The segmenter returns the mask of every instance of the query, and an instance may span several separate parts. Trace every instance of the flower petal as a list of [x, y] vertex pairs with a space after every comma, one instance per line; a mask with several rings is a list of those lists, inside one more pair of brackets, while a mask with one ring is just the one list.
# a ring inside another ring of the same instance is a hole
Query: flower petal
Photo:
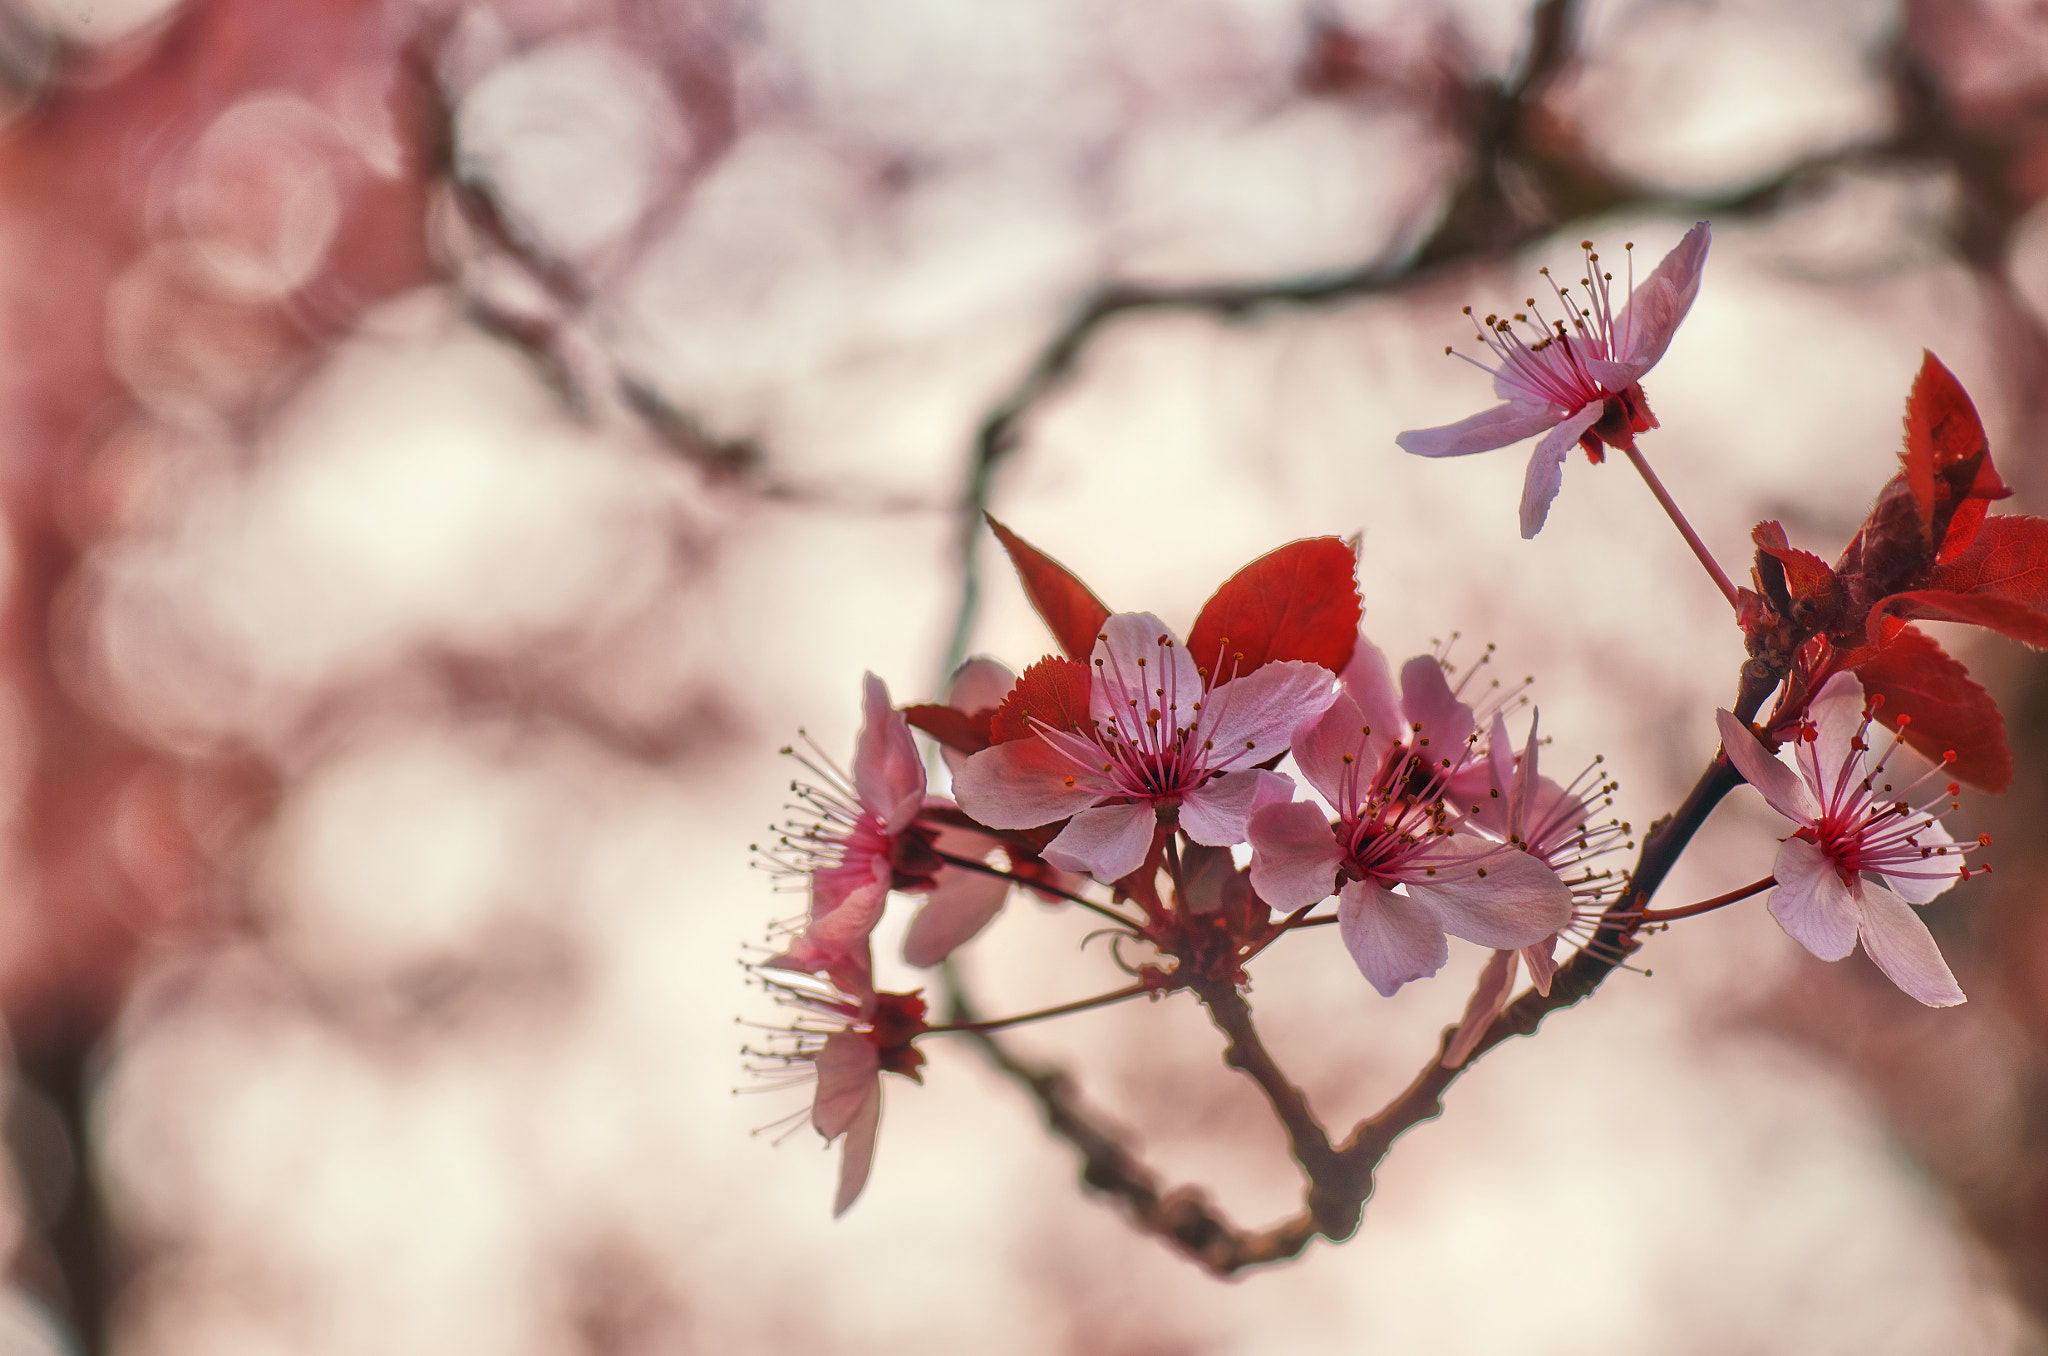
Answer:
[[1769, 897], [1769, 910], [1789, 935], [1821, 960], [1841, 960], [1855, 947], [1860, 911], [1857, 899], [1834, 862], [1818, 846], [1796, 836], [1785, 841], [1773, 866], [1778, 885]]
[[1310, 785], [1335, 807], [1354, 794], [1360, 777], [1370, 775], [1376, 763], [1363, 730], [1368, 726], [1350, 694], [1341, 692], [1325, 712], [1296, 729], [1289, 740], [1295, 762]]
[[1749, 784], [1758, 790], [1769, 805], [1781, 815], [1803, 825], [1813, 825], [1819, 817], [1820, 806], [1806, 782], [1799, 774], [1769, 752], [1746, 724], [1726, 710], [1716, 710], [1716, 720], [1723, 746], [1731, 762]]
[[1504, 1010], [1513, 988], [1519, 952], [1512, 950], [1496, 950], [1483, 969], [1457, 1029], [1441, 1062], [1446, 1068], [1458, 1068], [1465, 1062], [1500, 1012]]
[[1552, 936], [1520, 949], [1520, 955], [1530, 972], [1533, 985], [1539, 994], [1548, 997], [1553, 979], [1558, 969], [1555, 954], [1556, 937]]
[[1402, 863], [1401, 876], [1411, 894], [1432, 904], [1448, 933], [1487, 946], [1504, 949], [1526, 946], [1556, 934], [1571, 922], [1571, 889], [1540, 860], [1518, 849], [1461, 833], [1440, 838]]
[[[928, 967], [941, 963], [958, 947], [980, 932], [1000, 911], [1008, 895], [1010, 882], [984, 873], [950, 865], [937, 872], [936, 883], [907, 930], [904, 945], [905, 960], [913, 966]], [[957, 828], [941, 829], [935, 844], [940, 851], [980, 861], [995, 843], [987, 837]]]
[[972, 818], [989, 827], [1001, 829], [1033, 828], [1065, 818], [1100, 800], [1101, 792], [1077, 777], [1076, 765], [1042, 738], [1012, 740], [981, 751], [965, 761], [954, 779], [953, 794], [958, 805]]
[[885, 683], [871, 672], [864, 676], [865, 719], [857, 744], [853, 767], [853, 783], [863, 807], [877, 815], [889, 833], [900, 832], [914, 821], [925, 796], [925, 768], [917, 750], [906, 718], [893, 707]]
[[1660, 360], [1697, 295], [1710, 240], [1709, 223], [1698, 222], [1660, 262], [1649, 278], [1639, 285], [1616, 320], [1614, 330], [1616, 352], [1641, 373]]
[[[1886, 885], [1909, 903], [1918, 905], [1925, 904], [1947, 891], [1961, 878], [1962, 858], [1960, 853], [1943, 853], [1938, 855], [1932, 853], [1897, 870], [1886, 870], [1881, 873]], [[1913, 838], [1918, 847], [1937, 850], [1952, 845], [1955, 841], [1938, 820], [1929, 819], [1924, 826], [1914, 831]]]
[[1520, 508], [1521, 535], [1525, 539], [1534, 538], [1545, 523], [1550, 505], [1561, 486], [1565, 456], [1581, 435], [1601, 417], [1605, 402], [1594, 401], [1559, 422], [1537, 446], [1528, 465]]
[[1062, 869], [1088, 872], [1104, 884], [1112, 883], [1140, 868], [1149, 851], [1158, 817], [1151, 803], [1143, 801], [1084, 810], [1074, 816], [1042, 853], [1044, 860]]
[[1431, 908], [1420, 900], [1399, 895], [1377, 884], [1355, 881], [1346, 884], [1339, 897], [1339, 931], [1359, 970], [1382, 996], [1390, 997], [1407, 981], [1435, 974], [1449, 958], [1445, 931]]
[[811, 1117], [812, 1123], [828, 1143], [847, 1131], [860, 1116], [879, 1082], [879, 1051], [875, 1044], [856, 1031], [840, 1030], [827, 1037], [815, 1060], [817, 1085]]
[[1246, 819], [1262, 804], [1290, 802], [1295, 787], [1290, 777], [1261, 769], [1248, 769], [1219, 776], [1181, 797], [1180, 827], [1194, 843], [1225, 848], [1246, 842]]
[[1404, 737], [1402, 709], [1390, 666], [1382, 651], [1361, 635], [1355, 646], [1352, 658], [1342, 676], [1343, 686], [1357, 704], [1366, 725], [1372, 728], [1374, 738], [1390, 744]]
[[1462, 456], [1508, 446], [1548, 429], [1566, 413], [1548, 404], [1513, 400], [1452, 424], [1439, 427], [1401, 432], [1396, 439], [1397, 445], [1409, 453], [1432, 458]]
[[1454, 764], [1463, 762], [1469, 750], [1469, 741], [1476, 728], [1471, 708], [1459, 700], [1450, 688], [1442, 665], [1434, 656], [1425, 655], [1409, 659], [1401, 669], [1402, 708], [1409, 721], [1416, 727], [1420, 743], [1428, 748], [1426, 760], [1434, 770], [1447, 758]]
[[1328, 710], [1338, 690], [1329, 671], [1314, 663], [1293, 660], [1271, 662], [1244, 676], [1216, 686], [1204, 700], [1194, 739], [1214, 745], [1208, 756], [1208, 766], [1222, 768], [1238, 763], [1258, 764], [1283, 752], [1294, 729]]
[[[1001, 662], [985, 656], [976, 656], [967, 660], [955, 671], [948, 688], [947, 705], [970, 715], [984, 709], [998, 707], [1016, 684], [1016, 676]], [[941, 744], [940, 755], [950, 772], [956, 776], [969, 755]]]
[[1588, 371], [1601, 388], [1610, 393], [1619, 394], [1635, 383], [1648, 370], [1649, 364], [1641, 364], [1625, 361], [1609, 361], [1598, 359], [1588, 359], [1585, 365]]
[[886, 860], [876, 858], [875, 879], [845, 895], [837, 905], [822, 913], [814, 912], [802, 940], [815, 954], [836, 958], [867, 938], [883, 914], [892, 873]]
[[1204, 704], [1204, 687], [1196, 664], [1171, 630], [1150, 613], [1120, 613], [1107, 618], [1091, 656], [1090, 715], [1106, 730], [1113, 722], [1127, 733], [1143, 730], [1147, 713], [1154, 708], [1171, 717], [1175, 729], [1185, 728], [1197, 719], [1197, 706]]
[[1277, 909], [1294, 909], [1323, 900], [1331, 894], [1342, 855], [1325, 810], [1308, 801], [1257, 808], [1248, 821], [1247, 832], [1253, 851], [1250, 866], [1250, 881], [1260, 898]]
[[1816, 740], [1801, 750], [1798, 759], [1803, 769], [1810, 765], [1818, 770], [1808, 778], [1814, 781], [1818, 799], [1823, 806], [1835, 803], [1839, 794], [1848, 791], [1861, 782], [1868, 760], [1853, 744], [1862, 728], [1865, 696], [1861, 683], [1851, 671], [1834, 674], [1810, 700], [1806, 714], [1816, 728]]
[[843, 1215], [859, 1196], [871, 1171], [877, 1140], [881, 1099], [878, 1079], [874, 1084], [857, 1117], [848, 1128], [842, 1154], [841, 1172], [834, 1202], [834, 1218]]
[[1867, 956], [1904, 992], [1927, 1006], [1944, 1007], [1967, 1001], [1924, 923], [1905, 901], [1887, 889], [1866, 884], [1863, 891], [1863, 911], [1859, 935]]

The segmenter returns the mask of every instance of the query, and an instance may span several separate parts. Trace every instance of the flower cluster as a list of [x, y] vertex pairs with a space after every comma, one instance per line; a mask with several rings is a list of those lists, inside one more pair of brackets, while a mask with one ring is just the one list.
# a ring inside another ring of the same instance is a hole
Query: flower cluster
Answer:
[[[1906, 996], [1939, 1008], [1965, 996], [1916, 910], [1982, 869], [1941, 822], [1965, 782], [2000, 790], [2013, 776], [2001, 718], [1990, 698], [1913, 620], [1971, 623], [2048, 647], [2048, 521], [1988, 512], [2005, 491], [1974, 408], [1953, 375], [1929, 354], [1909, 397], [1901, 465], [1834, 564], [1794, 546], [1779, 523], [1758, 523], [1750, 588], [1732, 583], [1645, 461], [1635, 437], [1658, 426], [1641, 387], [1699, 293], [1710, 231], [1698, 223], [1623, 301], [1589, 241], [1578, 287], [1552, 286], [1555, 318], [1538, 306], [1478, 322], [1501, 405], [1453, 425], [1400, 434], [1399, 446], [1430, 458], [1479, 452], [1541, 434], [1525, 480], [1522, 535], [1543, 526], [1570, 447], [1624, 452], [1732, 609], [1742, 648], [1734, 709], [1717, 712], [1721, 743], [1687, 801], [1655, 824], [1626, 870], [1605, 859], [1638, 843], [1610, 810], [1614, 788], [1599, 757], [1566, 783], [1544, 775], [1539, 721], [1524, 689], [1481, 681], [1486, 657], [1459, 672], [1444, 649], [1394, 664], [1363, 632], [1355, 546], [1330, 536], [1289, 543], [1246, 566], [1216, 590], [1184, 634], [1150, 611], [1114, 612], [1064, 566], [989, 519], [1058, 650], [1017, 671], [986, 657], [966, 662], [941, 701], [897, 707], [879, 677], [864, 679], [864, 720], [848, 772], [807, 741], [790, 817], [759, 857], [807, 897], [755, 974], [798, 1019], [750, 1052], [760, 1073], [817, 1083], [809, 1123], [846, 1147], [836, 1209], [846, 1210], [868, 1180], [885, 1071], [921, 1080], [924, 1039], [998, 1029], [1139, 997], [1192, 994], [1228, 1039], [1226, 1061], [1260, 1084], [1309, 1179], [1299, 1220], [1256, 1236], [1234, 1233], [1191, 1194], [1164, 1194], [1065, 1099], [1064, 1080], [997, 1057], [1045, 1103], [1049, 1125], [1085, 1151], [1090, 1184], [1122, 1195], [1138, 1221], [1220, 1272], [1275, 1259], [1354, 1225], [1392, 1136], [1436, 1111], [1444, 1085], [1489, 1047], [1587, 995], [1654, 932], [1762, 893], [1784, 932], [1823, 961], [1863, 952]], [[1463, 1010], [1407, 1093], [1343, 1140], [1330, 1137], [1259, 1040], [1243, 995], [1258, 956], [1295, 935], [1340, 942], [1369, 987], [1387, 997], [1446, 968], [1453, 938], [1489, 949]], [[948, 1020], [929, 1023], [921, 993], [877, 990], [872, 940], [892, 895], [922, 900], [904, 931], [903, 962], [928, 969], [985, 933], [1017, 888], [1086, 919], [1132, 982], [1112, 992], [1006, 1017], [979, 1019], [947, 971]], [[1790, 824], [1769, 877], [1680, 908], [1650, 907], [1673, 866], [1720, 800], [1746, 781]], [[935, 741], [951, 796], [933, 795], [914, 731]]]

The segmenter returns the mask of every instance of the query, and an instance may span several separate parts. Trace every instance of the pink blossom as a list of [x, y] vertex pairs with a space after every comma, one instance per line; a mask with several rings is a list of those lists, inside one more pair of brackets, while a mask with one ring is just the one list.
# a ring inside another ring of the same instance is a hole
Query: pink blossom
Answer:
[[1925, 905], [1969, 874], [1959, 846], [1929, 811], [1941, 804], [1954, 809], [1955, 782], [1917, 808], [1907, 799], [1919, 785], [1940, 773], [1938, 767], [1900, 789], [1880, 780], [1899, 741], [1896, 735], [1873, 763], [1866, 737], [1873, 719], [1858, 679], [1846, 671], [1831, 678], [1814, 697], [1794, 738], [1792, 766], [1771, 754], [1744, 723], [1727, 711], [1716, 712], [1724, 748], [1735, 766], [1771, 807], [1800, 826], [1784, 841], [1775, 863], [1769, 909], [1787, 933], [1822, 960], [1840, 960], [1860, 941], [1867, 955], [1901, 990], [1930, 1007], [1966, 1001], [1925, 925], [1908, 905]]
[[[1395, 441], [1406, 451], [1428, 457], [1460, 456], [1504, 447], [1548, 430], [1530, 458], [1520, 510], [1522, 536], [1530, 539], [1540, 530], [1561, 483], [1566, 452], [1578, 442], [1596, 464], [1603, 459], [1602, 445], [1633, 449], [1634, 435], [1658, 426], [1638, 383], [1664, 353], [1697, 294], [1709, 242], [1708, 223], [1697, 223], [1616, 313], [1610, 298], [1611, 274], [1603, 272], [1590, 242], [1585, 242], [1587, 268], [1584, 298], [1550, 282], [1565, 318], [1554, 321], [1535, 311], [1537, 298], [1528, 298], [1529, 312], [1484, 317], [1480, 338], [1497, 360], [1492, 364], [1466, 359], [1494, 375], [1495, 391], [1506, 403], [1447, 426], [1403, 432]], [[1517, 323], [1529, 329], [1533, 342], [1516, 330]]]
[[864, 679], [865, 716], [850, 778], [823, 756], [800, 758], [820, 784], [792, 784], [800, 817], [787, 824], [774, 852], [764, 854], [775, 869], [806, 878], [811, 903], [805, 928], [773, 965], [790, 970], [831, 973], [844, 988], [860, 989], [868, 972], [868, 938], [879, 919], [891, 889], [927, 892], [948, 888], [972, 891], [976, 888], [953, 878], [968, 873], [945, 867], [937, 853], [939, 829], [919, 822], [927, 806], [925, 771], [904, 716], [893, 707], [885, 683], [870, 672]]
[[1445, 788], [1473, 757], [1478, 740], [1472, 710], [1452, 693], [1437, 658], [1423, 655], [1404, 664], [1398, 695], [1383, 654], [1361, 637], [1337, 698], [1325, 713], [1293, 732], [1294, 757], [1304, 776], [1337, 812], [1336, 824], [1313, 802], [1274, 804], [1259, 808], [1249, 822], [1252, 885], [1264, 901], [1281, 910], [1309, 906], [1337, 892], [1339, 929], [1361, 973], [1388, 997], [1409, 980], [1433, 974], [1448, 960], [1447, 934], [1499, 948], [1528, 946], [1558, 932], [1571, 918], [1571, 891], [1546, 865], [1516, 848], [1460, 829]]
[[[1598, 762], [1567, 786], [1539, 774], [1539, 721], [1534, 715], [1521, 757], [1516, 758], [1503, 718], [1496, 713], [1485, 768], [1487, 787], [1471, 804], [1467, 822], [1538, 859], [1564, 881], [1573, 896], [1575, 921], [1595, 916], [1617, 882], [1613, 872], [1592, 870], [1591, 861], [1617, 845], [1629, 827], [1615, 819], [1596, 827], [1589, 823], [1595, 797], [1605, 799], [1614, 787], [1597, 776]], [[1548, 996], [1556, 970], [1555, 947], [1561, 933], [1554, 933], [1524, 947], [1497, 950], [1484, 969], [1443, 1060], [1452, 1068], [1465, 1061], [1511, 997], [1520, 965], [1527, 965], [1536, 992]]]
[[966, 813], [994, 829], [1024, 829], [1068, 819], [1042, 855], [1052, 865], [1114, 883], [1143, 865], [1162, 815], [1176, 812], [1179, 826], [1193, 842], [1224, 847], [1244, 841], [1246, 820], [1261, 798], [1292, 794], [1288, 779], [1255, 767], [1285, 752], [1290, 729], [1327, 708], [1335, 689], [1329, 671], [1305, 661], [1276, 661], [1210, 688], [1178, 639], [1154, 615], [1135, 613], [1109, 616], [1091, 654], [1088, 729], [1060, 730], [1039, 724], [1035, 737], [1002, 742], [969, 758], [956, 776], [955, 794]]
[[797, 1082], [815, 1077], [816, 1089], [810, 1113], [811, 1124], [828, 1143], [844, 1137], [841, 1171], [834, 1207], [835, 1217], [845, 1212], [861, 1192], [873, 1163], [881, 1105], [880, 1074], [887, 1070], [921, 1083], [924, 1055], [913, 1047], [915, 1039], [926, 1031], [926, 1005], [918, 993], [841, 993], [817, 981], [762, 976], [762, 981], [784, 1006], [797, 1009], [801, 1016], [790, 1027], [774, 1030], [771, 1045], [747, 1049], [755, 1073]]

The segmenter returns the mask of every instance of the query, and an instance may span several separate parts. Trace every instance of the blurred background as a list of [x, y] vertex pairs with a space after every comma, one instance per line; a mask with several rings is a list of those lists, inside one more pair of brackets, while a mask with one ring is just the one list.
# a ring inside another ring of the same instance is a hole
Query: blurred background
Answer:
[[[1582, 1007], [1492, 1054], [1390, 1158], [1356, 1240], [1218, 1284], [1084, 1195], [1029, 1100], [967, 1047], [935, 1048], [924, 1088], [891, 1079], [875, 1176], [853, 1212], [829, 1219], [836, 1154], [750, 1132], [804, 1106], [802, 1090], [744, 1096], [736, 1016], [772, 1021], [735, 959], [794, 903], [746, 861], [783, 801], [794, 729], [847, 752], [864, 668], [906, 701], [937, 695], [955, 635], [1020, 667], [1050, 645], [974, 521], [987, 505], [1108, 600], [1185, 625], [1232, 568], [1293, 536], [1361, 533], [1368, 630], [1396, 657], [1449, 637], [1535, 679], [1555, 772], [1603, 754], [1638, 825], [1672, 806], [1706, 760], [1742, 654], [1721, 602], [1626, 467], [1574, 465], [1542, 537], [1516, 539], [1522, 453], [1431, 464], [1397, 454], [1392, 435], [1479, 409], [1486, 382], [1442, 351], [1591, 238], [1652, 263], [1699, 217], [1715, 226], [1704, 290], [1647, 392], [1664, 425], [1644, 446], [1732, 574], [1761, 516], [1832, 559], [1893, 467], [1904, 398], [1924, 345], [1957, 371], [1982, 411], [2017, 512], [2048, 510], [2048, 8], [2034, 0], [1316, 0], [4, 0], [0, 33], [0, 1002], [7, 1035], [0, 1352], [506, 1354], [742, 1352], [1237, 1353], [2042, 1353], [2048, 1312], [2048, 664], [2001, 640], [1942, 634], [2002, 700], [2020, 771], [2010, 794], [1965, 801], [1997, 869], [1927, 911], [1971, 1003], [1923, 1011], [1861, 960], [1813, 962], [1751, 904], [1684, 924]], [[1018, 1046], [1067, 1067], [1169, 1181], [1202, 1181], [1246, 1223], [1289, 1213], [1298, 1189], [1279, 1134], [1192, 1004], [1178, 999], [1028, 1029]], [[1370, 1114], [1424, 1059], [1483, 957], [1380, 1001], [1324, 933], [1276, 947], [1252, 994], [1269, 1041], [1332, 1123]], [[963, 961], [984, 1011], [1030, 1008], [1108, 988], [1114, 972], [1071, 915], [1019, 900]], [[1777, 822], [1744, 791], [1713, 820], [1664, 902], [1699, 898], [1766, 873]]]

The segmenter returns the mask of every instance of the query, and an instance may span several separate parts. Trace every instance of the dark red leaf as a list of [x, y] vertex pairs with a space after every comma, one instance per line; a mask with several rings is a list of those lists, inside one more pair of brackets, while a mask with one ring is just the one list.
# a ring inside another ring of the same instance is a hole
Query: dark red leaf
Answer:
[[1814, 629], [1824, 629], [1833, 621], [1843, 602], [1843, 591], [1834, 572], [1823, 560], [1805, 551], [1790, 547], [1782, 526], [1774, 520], [1759, 523], [1751, 534], [1758, 548], [1757, 578], [1766, 595], [1787, 619]]
[[973, 754], [987, 747], [993, 742], [991, 734], [992, 708], [972, 713], [963, 712], [953, 707], [934, 704], [917, 704], [902, 709], [909, 724], [931, 736], [947, 747], [964, 754]]
[[2002, 515], [1986, 519], [1969, 550], [1933, 569], [1927, 581], [1929, 587], [1949, 592], [1979, 594], [2008, 600], [2040, 613], [2048, 613], [2048, 520], [2018, 515]]
[[1087, 664], [1050, 655], [1026, 669], [994, 715], [991, 727], [992, 742], [999, 743], [1031, 736], [1035, 731], [1034, 721], [1059, 730], [1088, 729], [1090, 724], [1089, 706], [1090, 672]]
[[1363, 610], [1356, 580], [1356, 552], [1339, 538], [1325, 537], [1292, 542], [1254, 561], [1225, 582], [1205, 604], [1188, 638], [1189, 653], [1206, 674], [1213, 667], [1219, 679], [1249, 672], [1271, 661], [1304, 660], [1340, 673], [1350, 660]]
[[1985, 593], [1960, 593], [1937, 590], [1919, 590], [1889, 596], [1871, 616], [1872, 626], [1885, 614], [1917, 619], [1964, 623], [1984, 626], [2038, 648], [2048, 648], [2048, 617], [2014, 600]]
[[1086, 661], [1111, 611], [1063, 565], [1037, 550], [991, 516], [984, 517], [1010, 557], [1030, 601], [1069, 659]]
[[[1953, 374], [1930, 353], [1926, 353], [1909, 397], [1906, 416], [1906, 446], [1901, 458], [1926, 539], [1939, 553], [1959, 548], [1974, 536], [1984, 517], [1985, 501], [2008, 493], [1991, 465], [1986, 437], [1973, 403]], [[1950, 536], [1959, 535], [1963, 540], [1950, 547]]]
[[1901, 714], [1911, 718], [1903, 733], [1906, 744], [1935, 761], [1953, 750], [1952, 776], [1991, 792], [2003, 791], [2011, 782], [2013, 769], [2000, 714], [1989, 694], [1928, 635], [1908, 625], [1872, 659], [1855, 669], [1868, 694], [1884, 696], [1877, 719], [1896, 731]]

